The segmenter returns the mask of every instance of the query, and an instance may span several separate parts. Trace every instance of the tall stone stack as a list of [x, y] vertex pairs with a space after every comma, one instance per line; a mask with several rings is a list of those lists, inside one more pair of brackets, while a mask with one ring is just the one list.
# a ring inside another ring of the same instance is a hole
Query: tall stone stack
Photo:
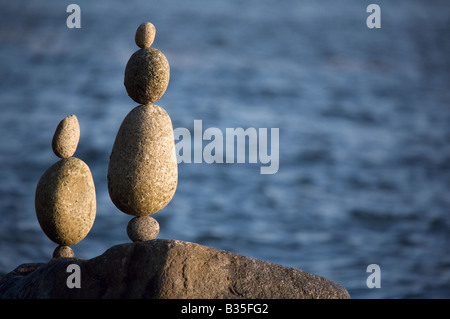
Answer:
[[140, 25], [136, 32], [135, 41], [139, 49], [130, 58], [126, 66], [124, 84], [128, 95], [136, 102], [140, 104], [132, 109], [124, 119], [119, 129], [111, 152], [107, 178], [110, 197], [118, 209], [127, 214], [136, 216], [129, 221], [127, 228], [127, 233], [132, 242], [152, 240], [159, 234], [159, 224], [155, 219], [149, 216], [163, 209], [172, 199], [176, 190], [178, 178], [178, 173], [172, 122], [166, 111], [153, 103], [160, 99], [165, 92], [169, 83], [170, 73], [169, 63], [163, 53], [152, 47], [156, 31], [154, 25], [147, 22]]
[[59, 245], [54, 251], [53, 258], [66, 257], [74, 257], [73, 251], [69, 246], [76, 244], [86, 237], [93, 225], [96, 214], [96, 197], [94, 181], [90, 170], [87, 164], [81, 160], [73, 156], [77, 148], [80, 136], [80, 129], [77, 117], [74, 114], [63, 119], [57, 127], [52, 142], [52, 148], [55, 154], [61, 159], [49, 168], [42, 176], [37, 185], [35, 196], [35, 208], [38, 221], [43, 231], [51, 240]]

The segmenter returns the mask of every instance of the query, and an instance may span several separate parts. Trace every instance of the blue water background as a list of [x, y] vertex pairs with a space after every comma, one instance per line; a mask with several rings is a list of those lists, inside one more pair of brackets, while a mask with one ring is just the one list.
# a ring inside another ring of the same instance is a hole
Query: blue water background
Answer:
[[[450, 298], [450, 6], [448, 0], [420, 1], [377, 1], [382, 11], [382, 29], [368, 29], [366, 25], [366, 6], [374, 1], [349, 0], [185, 1], [77, 1], [81, 8], [82, 29], [68, 29], [66, 8], [70, 1], [1, 1], [0, 6], [0, 247], [0, 274], [5, 274], [23, 262], [47, 262], [55, 246], [39, 228], [34, 209], [35, 186], [45, 170], [58, 160], [51, 150], [51, 140], [58, 122], [67, 115], [76, 114], [81, 125], [81, 138], [76, 155], [90, 166], [95, 180], [98, 206], [95, 224], [87, 237], [73, 248], [77, 257], [90, 258], [99, 255], [111, 246], [129, 241], [125, 229], [130, 217], [117, 210], [111, 202], [107, 190], [106, 176], [109, 156], [116, 133], [124, 117], [136, 104], [127, 95], [123, 85], [123, 75], [126, 63], [135, 50], [134, 33], [140, 22], [151, 21], [158, 28], [154, 45], [166, 55], [171, 67], [170, 84], [165, 94], [157, 103], [171, 115], [174, 128], [185, 127], [193, 132], [194, 120], [203, 120], [203, 128], [280, 128], [280, 169], [275, 175], [260, 175], [259, 164], [179, 164], [179, 188], [170, 204], [154, 216], [162, 226], [158, 237], [185, 240], [228, 250], [324, 276], [345, 286], [353, 298]], [[381, 288], [368, 289], [366, 266], [375, 263], [381, 267]]]

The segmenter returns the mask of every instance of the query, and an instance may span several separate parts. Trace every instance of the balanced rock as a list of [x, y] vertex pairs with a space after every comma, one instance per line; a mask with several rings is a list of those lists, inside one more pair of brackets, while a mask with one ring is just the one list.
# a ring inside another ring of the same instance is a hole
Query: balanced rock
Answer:
[[42, 176], [39, 181], [36, 189], [35, 200], [35, 206], [37, 218], [42, 229], [49, 238], [56, 243], [63, 246], [68, 246], [73, 245], [81, 241], [89, 232], [95, 219], [96, 211], [96, 196], [94, 183], [91, 172], [86, 163], [79, 159], [74, 157], [70, 157], [61, 160], [52, 165]]
[[170, 69], [168, 61], [164, 54], [155, 48], [148, 47], [136, 51], [130, 58], [126, 66], [125, 72], [124, 83], [128, 95], [136, 102], [142, 104], [152, 103], [160, 99], [167, 89], [170, 77]]
[[[60, 298], [145, 299], [149, 298], [166, 299], [317, 299], [347, 299], [351, 297], [344, 287], [326, 278], [296, 269], [201, 245], [182, 241], [163, 239], [156, 239], [149, 241], [123, 244], [112, 247], [101, 255], [90, 260], [71, 258], [59, 258], [43, 264], [25, 264], [18, 267], [0, 280], [0, 298]], [[82, 277], [81, 288], [71, 289], [67, 287], [67, 267], [74, 263], [79, 266]]]
[[150, 104], [135, 107], [125, 118], [120, 127], [115, 140], [110, 157], [107, 177], [109, 194], [116, 207], [125, 213], [136, 216], [146, 216], [157, 212], [166, 206], [175, 194], [178, 178], [178, 172], [172, 123], [170, 117], [164, 109], [156, 105]]
[[147, 22], [143, 22], [138, 28], [136, 32], [135, 39], [135, 41], [138, 47], [142, 48], [146, 48], [150, 47], [153, 43], [155, 37], [156, 31], [155, 26], [151, 23]]
[[80, 129], [78, 119], [74, 114], [63, 119], [58, 125], [55, 131], [52, 142], [52, 148], [56, 156], [63, 158], [67, 158], [73, 156], [77, 148], [80, 137]]
[[149, 216], [139, 216], [131, 219], [127, 226], [127, 233], [129, 237], [133, 242], [144, 241], [152, 240], [156, 238], [158, 234], [160, 229], [159, 224], [155, 219]]
[[74, 254], [72, 249], [68, 246], [57, 246], [54, 251], [53, 254], [53, 258], [70, 258], [74, 257]]

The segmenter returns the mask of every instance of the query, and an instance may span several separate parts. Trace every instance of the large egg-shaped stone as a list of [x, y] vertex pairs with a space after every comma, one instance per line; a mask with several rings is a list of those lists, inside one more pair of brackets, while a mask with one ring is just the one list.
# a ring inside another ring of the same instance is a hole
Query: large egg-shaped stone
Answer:
[[108, 171], [108, 189], [112, 201], [122, 212], [136, 216], [143, 216], [156, 213], [167, 205], [173, 197], [176, 190], [178, 178], [177, 161], [175, 151], [174, 137], [171, 119], [164, 109], [156, 105], [150, 104], [135, 107], [126, 117], [122, 123], [115, 140], [111, 154]]
[[94, 181], [90, 170], [87, 164], [78, 158], [70, 157], [58, 161], [47, 170], [40, 179], [36, 188], [35, 201], [36, 214], [40, 225], [44, 232], [51, 240], [60, 245], [70, 246], [80, 242], [89, 232], [94, 222], [96, 214], [96, 197]]

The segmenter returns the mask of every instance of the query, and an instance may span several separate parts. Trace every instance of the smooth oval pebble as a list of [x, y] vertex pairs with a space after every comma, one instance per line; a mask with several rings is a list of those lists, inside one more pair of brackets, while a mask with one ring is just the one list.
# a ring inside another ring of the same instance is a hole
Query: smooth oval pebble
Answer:
[[78, 119], [74, 114], [63, 119], [58, 125], [55, 131], [52, 141], [52, 148], [56, 156], [63, 158], [67, 158], [73, 156], [77, 148], [80, 137], [80, 129]]
[[124, 80], [124, 85], [129, 96], [136, 102], [142, 104], [147, 104], [152, 103], [160, 99], [167, 89], [170, 77], [170, 69], [168, 61], [164, 54], [158, 50], [150, 47], [138, 50], [131, 56], [126, 66]]
[[143, 48], [149, 47], [153, 44], [156, 32], [156, 28], [153, 24], [148, 22], [143, 22], [138, 28], [135, 35], [135, 41], [138, 47]]
[[153, 218], [149, 216], [138, 216], [140, 217], [135, 217], [130, 220], [127, 226], [127, 233], [130, 239], [134, 242], [146, 241], [155, 239], [159, 233], [160, 228], [158, 222]]
[[108, 170], [108, 190], [112, 201], [122, 212], [136, 216], [143, 216], [155, 213], [163, 208], [170, 202], [176, 190], [178, 178], [177, 161], [175, 153], [174, 135], [171, 119], [164, 109], [156, 105], [149, 104], [135, 107], [124, 119], [118, 132], [112, 150]]
[[89, 232], [94, 222], [96, 214], [96, 196], [94, 183], [91, 172], [86, 163], [79, 159], [74, 157], [70, 157], [57, 162], [48, 169], [41, 177], [36, 188], [35, 201], [36, 214], [40, 225], [45, 234], [53, 241], [62, 246], [68, 246], [73, 245], [81, 241]]

